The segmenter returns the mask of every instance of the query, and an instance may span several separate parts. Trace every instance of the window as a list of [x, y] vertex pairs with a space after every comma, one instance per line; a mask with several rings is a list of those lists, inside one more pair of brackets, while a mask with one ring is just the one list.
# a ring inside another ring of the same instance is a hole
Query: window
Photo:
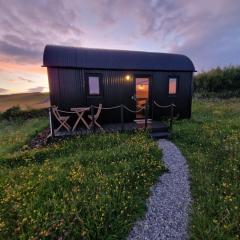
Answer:
[[169, 80], [169, 87], [168, 91], [169, 95], [176, 95], [177, 91], [177, 78], [174, 78], [170, 77]]
[[98, 76], [88, 76], [88, 91], [89, 95], [100, 95], [100, 77]]

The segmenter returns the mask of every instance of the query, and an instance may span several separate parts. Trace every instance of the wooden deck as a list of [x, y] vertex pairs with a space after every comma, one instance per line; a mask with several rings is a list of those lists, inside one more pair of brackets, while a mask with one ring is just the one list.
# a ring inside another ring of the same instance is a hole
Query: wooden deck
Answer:
[[[102, 124], [104, 131], [105, 132], [109, 133], [120, 132], [131, 132], [138, 130], [145, 129], [145, 122], [143, 121], [139, 121], [135, 122], [131, 122], [125, 123], [123, 125], [120, 123], [106, 124]], [[168, 135], [169, 137], [169, 126], [166, 124], [162, 122], [149, 120], [147, 124], [147, 129], [151, 136], [151, 133], [160, 133], [164, 133], [166, 134], [162, 134], [163, 136]], [[80, 128], [76, 130], [73, 132], [68, 132], [63, 130], [58, 132], [54, 134], [56, 136], [54, 137], [72, 136], [79, 135], [83, 135], [95, 133], [99, 133], [103, 132], [98, 128], [96, 127], [94, 132], [94, 129], [89, 130], [85, 128]]]

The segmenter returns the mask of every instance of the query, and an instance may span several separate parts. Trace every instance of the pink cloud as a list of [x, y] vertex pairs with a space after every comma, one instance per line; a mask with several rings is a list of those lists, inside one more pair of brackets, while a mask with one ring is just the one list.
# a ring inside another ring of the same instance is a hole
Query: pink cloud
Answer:
[[200, 1], [184, 0], [153, 0], [149, 1], [141, 0], [101, 0], [95, 1], [73, 0], [69, 2], [61, 0], [41, 1], [11, 0], [13, 1], [1, 3], [0, 26], [0, 57], [1, 67], [6, 71], [10, 69], [21, 69], [21, 71], [36, 71], [43, 73], [41, 69], [43, 48], [47, 44], [52, 44], [93, 47], [112, 48], [155, 51], [166, 51], [186, 54], [193, 59], [197, 69], [213, 67], [217, 65], [232, 64], [240, 64], [239, 53], [240, 32], [239, 28], [240, 16], [239, 12], [240, 6], [240, 1], [218, 0], [204, 0]]

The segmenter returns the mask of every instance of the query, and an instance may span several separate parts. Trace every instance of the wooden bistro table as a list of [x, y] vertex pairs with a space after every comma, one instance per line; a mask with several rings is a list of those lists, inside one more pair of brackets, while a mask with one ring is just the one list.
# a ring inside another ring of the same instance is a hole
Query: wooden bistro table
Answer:
[[84, 125], [85, 125], [87, 129], [90, 129], [89, 125], [87, 123], [84, 119], [83, 116], [85, 112], [90, 110], [90, 108], [88, 107], [80, 107], [76, 108], [71, 108], [71, 112], [72, 111], [76, 113], [78, 117], [73, 127], [72, 131], [74, 131], [76, 128], [79, 122], [82, 121]]

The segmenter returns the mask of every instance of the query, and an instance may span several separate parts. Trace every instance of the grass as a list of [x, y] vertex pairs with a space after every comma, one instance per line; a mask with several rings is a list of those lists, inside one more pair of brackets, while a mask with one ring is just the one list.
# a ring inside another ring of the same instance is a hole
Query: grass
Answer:
[[193, 205], [191, 213], [191, 228], [190, 226], [191, 239], [220, 239], [224, 240], [229, 239], [240, 239], [240, 99], [230, 99], [228, 100], [198, 100], [193, 102], [193, 115], [191, 120], [184, 120], [176, 122], [174, 128], [174, 136], [173, 140], [181, 149], [187, 158], [191, 175], [191, 189], [193, 200]]
[[18, 106], [22, 109], [24, 110], [31, 109], [38, 109], [47, 108], [49, 105], [49, 93], [23, 93], [19, 94], [1, 95], [0, 96], [0, 112], [6, 111], [8, 109], [14, 106]]
[[[59, 238], [68, 239], [125, 239], [134, 221], [145, 212], [145, 200], [148, 196], [150, 187], [164, 170], [163, 164], [159, 161], [160, 153], [155, 144], [143, 132], [135, 135], [122, 134], [94, 135], [82, 138], [68, 139], [40, 149], [26, 150], [25, 143], [48, 123], [46, 118], [10, 121], [3, 120], [0, 125], [0, 239], [55, 239]], [[188, 161], [190, 171], [191, 191], [193, 200], [191, 212], [189, 231], [192, 239], [218, 239], [222, 240], [235, 239], [240, 239], [240, 130], [240, 99], [218, 100], [193, 100], [193, 115], [191, 120], [175, 121], [173, 140], [181, 149]]]
[[125, 239], [132, 225], [145, 211], [145, 201], [149, 193], [150, 188], [164, 169], [160, 160], [161, 154], [156, 144], [143, 133], [131, 134], [116, 134], [92, 135], [81, 138], [77, 137], [61, 141], [40, 149], [27, 150], [24, 146], [36, 129], [40, 129], [44, 124], [44, 120], [32, 119], [21, 124], [12, 122], [9, 127], [7, 122], [2, 122], [0, 126], [1, 136], [1, 145], [0, 168], [0, 239]]
[[0, 120], [0, 158], [6, 155], [7, 154], [11, 154], [15, 151], [16, 151], [26, 143], [29, 139], [47, 126], [48, 121], [46, 118], [42, 117], [37, 119], [38, 118], [31, 119], [24, 121], [20, 118], [14, 121]]

